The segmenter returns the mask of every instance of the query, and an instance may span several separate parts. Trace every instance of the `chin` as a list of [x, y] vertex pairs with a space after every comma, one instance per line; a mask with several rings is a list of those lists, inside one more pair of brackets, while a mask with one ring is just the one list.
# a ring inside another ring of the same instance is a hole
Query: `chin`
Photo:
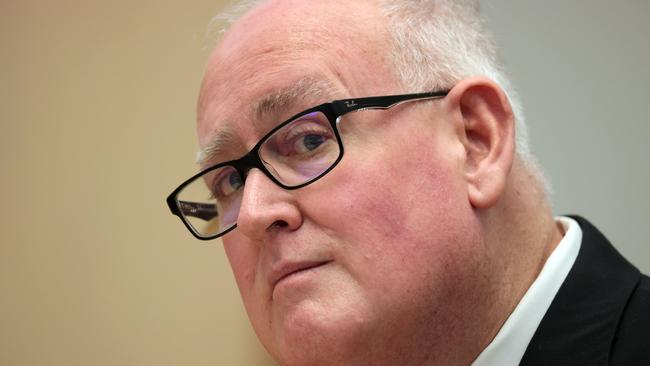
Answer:
[[369, 327], [369, 319], [361, 317], [362, 312], [352, 306], [348, 306], [341, 308], [331, 308], [331, 304], [315, 301], [306, 301], [285, 314], [274, 322], [272, 332], [274, 339], [274, 347], [268, 351], [283, 365], [299, 365], [303, 366], [320, 365], [347, 364], [345, 360], [355, 359], [354, 354], [361, 349], [359, 341], [365, 338], [366, 331]]

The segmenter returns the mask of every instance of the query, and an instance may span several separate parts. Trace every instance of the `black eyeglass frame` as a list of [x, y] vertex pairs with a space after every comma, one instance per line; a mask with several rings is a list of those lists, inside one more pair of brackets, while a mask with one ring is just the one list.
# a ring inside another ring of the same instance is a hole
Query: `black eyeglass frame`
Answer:
[[[177, 199], [178, 194], [187, 186], [211, 171], [226, 166], [232, 166], [245, 181], [248, 171], [253, 168], [257, 168], [276, 184], [284, 189], [293, 190], [306, 186], [321, 178], [333, 169], [341, 160], [344, 154], [343, 142], [338, 130], [337, 126], [342, 116], [349, 113], [370, 109], [388, 109], [400, 104], [407, 102], [442, 98], [449, 94], [448, 90], [419, 93], [344, 99], [321, 104], [301, 112], [280, 123], [265, 135], [250, 151], [240, 158], [216, 164], [201, 171], [191, 177], [178, 186], [166, 199], [167, 204], [172, 214], [179, 217], [188, 230], [199, 240], [211, 240], [222, 236], [236, 228], [237, 224], [215, 235], [207, 236], [201, 236], [187, 220], [181, 209], [182, 202]], [[326, 116], [335, 135], [339, 148], [339, 155], [329, 168], [313, 178], [303, 183], [296, 185], [287, 185], [281, 182], [266, 168], [259, 154], [260, 148], [274, 133], [288, 124], [303, 116], [315, 112], [321, 112]]]

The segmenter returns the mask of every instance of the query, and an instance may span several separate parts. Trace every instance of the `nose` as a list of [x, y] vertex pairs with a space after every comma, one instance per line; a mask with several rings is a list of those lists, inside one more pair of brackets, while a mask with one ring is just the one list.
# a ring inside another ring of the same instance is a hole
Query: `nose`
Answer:
[[249, 171], [244, 184], [241, 204], [237, 220], [237, 230], [250, 239], [257, 242], [262, 242], [279, 231], [292, 231], [298, 229], [302, 223], [303, 217], [294, 195], [289, 191], [278, 186], [256, 167]]

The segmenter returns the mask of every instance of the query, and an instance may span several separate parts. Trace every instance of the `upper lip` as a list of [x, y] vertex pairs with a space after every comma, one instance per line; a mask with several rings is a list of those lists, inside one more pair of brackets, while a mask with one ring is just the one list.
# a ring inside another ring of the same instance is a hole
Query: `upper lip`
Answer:
[[329, 260], [311, 260], [307, 261], [285, 262], [280, 263], [273, 268], [270, 274], [269, 278], [272, 290], [282, 279], [294, 273], [316, 267], [326, 264], [330, 262]]

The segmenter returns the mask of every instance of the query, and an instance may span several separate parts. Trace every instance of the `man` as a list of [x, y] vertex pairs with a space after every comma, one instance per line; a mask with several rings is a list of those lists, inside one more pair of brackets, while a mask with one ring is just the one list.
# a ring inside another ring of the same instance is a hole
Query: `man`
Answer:
[[523, 119], [515, 97], [496, 63], [494, 45], [483, 29], [474, 1], [324, 1], [268, 0], [255, 6], [232, 25], [213, 52], [207, 67], [198, 104], [199, 161], [204, 170], [180, 186], [167, 200], [172, 210], [199, 239], [221, 237], [252, 325], [268, 352], [283, 365], [403, 365], [630, 364], [648, 363], [650, 281], [623, 259], [589, 223], [579, 218], [553, 218], [540, 173], [529, 150]]

